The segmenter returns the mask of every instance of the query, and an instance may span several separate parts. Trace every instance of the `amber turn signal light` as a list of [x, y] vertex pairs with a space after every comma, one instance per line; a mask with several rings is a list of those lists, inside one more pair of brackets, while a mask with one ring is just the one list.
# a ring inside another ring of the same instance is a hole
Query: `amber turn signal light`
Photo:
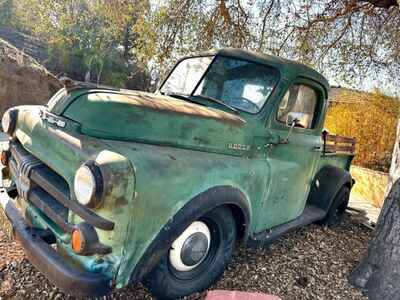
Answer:
[[71, 235], [71, 247], [74, 253], [85, 256], [89, 255], [98, 254], [107, 254], [111, 252], [111, 248], [100, 243], [96, 232], [93, 226], [85, 222], [83, 222], [74, 226]]
[[10, 155], [9, 151], [2, 151], [0, 155], [0, 157], [1, 163], [5, 166], [7, 166], [9, 161], [9, 157]]
[[71, 244], [72, 248], [75, 253], [79, 254], [83, 252], [84, 246], [84, 238], [82, 235], [81, 231], [79, 229], [75, 229], [72, 231]]

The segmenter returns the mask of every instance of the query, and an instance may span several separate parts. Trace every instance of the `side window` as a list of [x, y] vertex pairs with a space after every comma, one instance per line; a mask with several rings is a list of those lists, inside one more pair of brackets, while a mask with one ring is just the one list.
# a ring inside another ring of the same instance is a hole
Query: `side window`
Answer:
[[293, 84], [289, 89], [283, 98], [279, 107], [277, 115], [277, 121], [287, 124], [291, 124], [295, 118], [298, 120], [296, 127], [307, 128], [313, 128], [316, 115], [317, 100], [318, 98], [317, 92], [313, 89], [307, 86], [299, 84]]

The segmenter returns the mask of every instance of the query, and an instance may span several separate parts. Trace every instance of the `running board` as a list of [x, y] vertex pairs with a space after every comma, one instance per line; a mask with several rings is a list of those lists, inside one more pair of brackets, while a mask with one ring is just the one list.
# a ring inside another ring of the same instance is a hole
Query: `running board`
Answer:
[[268, 229], [257, 234], [249, 238], [248, 243], [249, 246], [258, 247], [268, 246], [270, 244], [286, 233], [293, 230], [323, 219], [326, 215], [326, 211], [323, 210], [311, 205], [307, 205], [301, 215], [295, 219], [287, 223]]

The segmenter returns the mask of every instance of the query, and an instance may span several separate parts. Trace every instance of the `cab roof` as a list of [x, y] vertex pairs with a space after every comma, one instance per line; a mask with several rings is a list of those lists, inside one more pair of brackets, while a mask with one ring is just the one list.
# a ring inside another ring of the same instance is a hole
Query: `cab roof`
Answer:
[[235, 48], [221, 48], [223, 49], [212, 50], [198, 53], [194, 55], [190, 55], [189, 57], [195, 56], [216, 55], [227, 56], [250, 61], [267, 65], [272, 66], [278, 69], [281, 73], [284, 78], [288, 79], [292, 79], [299, 76], [311, 79], [322, 84], [326, 91], [329, 91], [329, 83], [327, 79], [321, 74], [315, 70], [303, 64], [293, 61], [282, 58], [277, 56], [260, 53], [253, 51]]

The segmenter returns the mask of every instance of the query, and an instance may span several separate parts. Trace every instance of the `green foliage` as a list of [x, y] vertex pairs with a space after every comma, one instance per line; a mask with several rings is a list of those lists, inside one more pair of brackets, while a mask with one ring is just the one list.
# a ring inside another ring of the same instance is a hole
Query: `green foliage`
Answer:
[[[63, 1], [55, 0], [20, 0], [14, 4], [17, 17], [23, 28], [34, 33], [42, 39], [47, 41], [50, 48], [49, 53], [50, 57], [47, 66], [57, 72], [63, 72], [77, 80], [84, 80], [89, 78], [93, 81], [116, 86], [124, 86], [127, 77], [131, 75], [131, 70], [138, 62], [134, 51], [135, 33], [135, 25], [143, 10], [147, 7], [148, 1], [128, 1], [116, 0], [108, 1], [104, 0], [100, 1], [70, 0]], [[26, 7], [32, 8], [27, 11]]]
[[[399, 81], [389, 79], [398, 78], [400, 71], [400, 53], [399, 49], [400, 31], [400, 10], [396, 7], [385, 9], [375, 7], [372, 1], [301, 0], [297, 1], [253, 0], [238, 1], [234, 0], [203, 1], [199, 0], [168, 0], [164, 1], [132, 0], [0, 0], [12, 11], [19, 28], [32, 32], [49, 42], [52, 52], [62, 52], [63, 59], [58, 60], [57, 55], [52, 55], [51, 63], [60, 66], [66, 62], [75, 65], [75, 60], [80, 60], [78, 79], [83, 79], [90, 68], [88, 62], [101, 60], [103, 67], [100, 80], [107, 83], [114, 82], [121, 84], [120, 75], [132, 76], [131, 70], [137, 67], [149, 71], [155, 81], [159, 81], [179, 57], [191, 53], [221, 47], [241, 47], [297, 60], [314, 67], [334, 81], [362, 88], [369, 88], [371, 84], [398, 93]], [[90, 70], [92, 79], [96, 81], [99, 74], [97, 63], [95, 70]], [[117, 70], [111, 69], [114, 64], [118, 65]], [[367, 75], [370, 80], [364, 80]]]
[[334, 99], [342, 102], [331, 102], [326, 119], [325, 126], [331, 134], [335, 134], [353, 137], [357, 139], [357, 148], [354, 163], [360, 166], [381, 171], [388, 172], [390, 166], [393, 148], [396, 137], [396, 126], [399, 115], [400, 103], [399, 99], [386, 96], [378, 91], [371, 93], [367, 93], [350, 90], [342, 90]]

